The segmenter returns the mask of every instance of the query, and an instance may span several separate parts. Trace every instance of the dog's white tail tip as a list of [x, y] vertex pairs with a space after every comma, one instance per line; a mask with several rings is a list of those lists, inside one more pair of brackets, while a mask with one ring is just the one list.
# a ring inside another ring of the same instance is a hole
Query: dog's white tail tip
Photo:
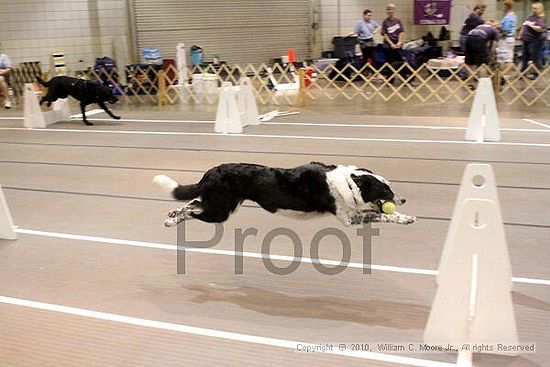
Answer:
[[171, 192], [177, 187], [178, 187], [178, 183], [176, 181], [169, 177], [165, 175], [158, 175], [154, 177], [153, 182], [157, 184], [166, 190], [166, 191]]

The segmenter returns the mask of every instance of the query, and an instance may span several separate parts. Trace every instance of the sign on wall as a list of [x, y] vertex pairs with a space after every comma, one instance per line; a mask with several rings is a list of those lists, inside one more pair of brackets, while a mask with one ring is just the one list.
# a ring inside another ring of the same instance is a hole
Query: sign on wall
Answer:
[[451, 4], [451, 0], [414, 0], [414, 24], [419, 25], [438, 25], [449, 24]]

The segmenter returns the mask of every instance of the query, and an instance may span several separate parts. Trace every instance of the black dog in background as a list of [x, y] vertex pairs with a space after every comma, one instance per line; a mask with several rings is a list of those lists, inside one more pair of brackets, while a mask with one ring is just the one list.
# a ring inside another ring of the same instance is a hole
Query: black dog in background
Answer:
[[47, 102], [48, 107], [53, 102], [60, 98], [65, 98], [71, 96], [80, 102], [81, 111], [84, 123], [89, 126], [94, 124], [89, 122], [85, 115], [85, 110], [86, 106], [93, 103], [97, 103], [108, 115], [114, 119], [120, 119], [120, 117], [113, 114], [108, 108], [104, 102], [108, 102], [112, 104], [117, 102], [118, 98], [113, 94], [113, 90], [104, 85], [94, 82], [66, 76], [58, 76], [51, 79], [47, 82], [37, 77], [39, 83], [48, 88], [47, 94], [41, 99], [40, 104]]

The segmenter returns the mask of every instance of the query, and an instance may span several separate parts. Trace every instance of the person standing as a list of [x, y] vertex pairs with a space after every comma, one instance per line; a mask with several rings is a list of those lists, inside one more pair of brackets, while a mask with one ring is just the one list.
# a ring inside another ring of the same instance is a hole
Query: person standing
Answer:
[[469, 32], [478, 26], [484, 24], [485, 20], [482, 17], [486, 9], [486, 5], [482, 4], [476, 4], [472, 12], [465, 21], [460, 32], [459, 42], [461, 50], [465, 52], [466, 39]]
[[503, 2], [505, 15], [501, 22], [501, 26], [503, 33], [503, 38], [499, 41], [498, 46], [498, 50], [497, 59], [499, 63], [514, 63], [514, 49], [516, 32], [517, 24], [517, 18], [513, 10], [513, 0], [506, 0]]
[[8, 81], [9, 77], [13, 70], [12, 66], [12, 62], [8, 55], [2, 53], [0, 56], [0, 93], [3, 100], [3, 104], [6, 109], [12, 108], [12, 104], [11, 97], [9, 91]]
[[[540, 51], [543, 45], [544, 39], [545, 23], [543, 3], [537, 2], [531, 6], [533, 12], [532, 15], [527, 18], [523, 24], [520, 32], [519, 37], [523, 42], [523, 54], [521, 72], [523, 72], [527, 69], [529, 61], [532, 61], [535, 66], [540, 70], [542, 66], [540, 55]], [[528, 79], [535, 79], [537, 76], [536, 71], [528, 75]]]
[[363, 57], [363, 63], [373, 62], [376, 43], [374, 40], [374, 35], [380, 28], [378, 24], [372, 19], [374, 13], [369, 9], [365, 9], [363, 12], [363, 20], [359, 21], [356, 25], [354, 30], [355, 31], [345, 36], [348, 37], [355, 34], [357, 37], [361, 50]]
[[[395, 5], [390, 3], [386, 8], [387, 18], [382, 22], [381, 32], [384, 39], [383, 43], [386, 57], [386, 62], [394, 65], [394, 67], [403, 63], [403, 56], [402, 49], [406, 35], [403, 25], [400, 19], [394, 17], [396, 8]], [[391, 70], [386, 68], [388, 70], [383, 74], [387, 77], [391, 74]]]

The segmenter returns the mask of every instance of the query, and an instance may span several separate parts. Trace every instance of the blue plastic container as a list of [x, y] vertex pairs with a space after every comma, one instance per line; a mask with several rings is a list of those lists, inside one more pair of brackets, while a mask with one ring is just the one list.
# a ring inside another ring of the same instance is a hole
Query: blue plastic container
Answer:
[[202, 62], [202, 48], [198, 46], [194, 45], [195, 46], [192, 46], [190, 50], [191, 56], [191, 60], [193, 65], [200, 65]]

